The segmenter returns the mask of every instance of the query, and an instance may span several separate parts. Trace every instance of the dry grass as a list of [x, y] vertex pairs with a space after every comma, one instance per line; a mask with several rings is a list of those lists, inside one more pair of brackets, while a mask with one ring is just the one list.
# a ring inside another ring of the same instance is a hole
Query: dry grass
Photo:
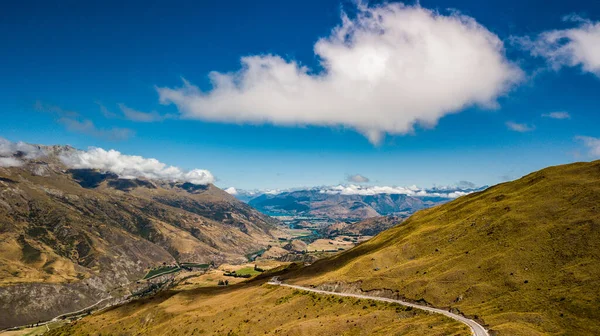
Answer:
[[92, 316], [50, 333], [49, 335], [203, 335], [397, 335], [469, 335], [467, 328], [455, 321], [442, 317], [414, 310], [408, 310], [398, 305], [366, 300], [321, 295], [274, 286], [254, 284], [239, 285], [234, 288], [213, 288], [175, 293], [166, 293], [152, 299], [133, 303]]
[[327, 251], [334, 250], [336, 251], [340, 249], [346, 250], [354, 246], [354, 243], [346, 241], [339, 239], [318, 239], [313, 242], [307, 246], [306, 250], [310, 252], [311, 251]]
[[203, 272], [189, 272], [183, 273], [178, 275], [176, 279], [180, 281], [176, 288], [178, 290], [189, 290], [204, 287], [214, 287], [218, 285], [219, 281], [223, 281], [228, 280], [230, 285], [242, 282], [247, 279], [242, 278], [228, 277], [224, 275], [224, 271], [220, 270], [212, 270], [205, 273]]
[[0, 336], [40, 336], [46, 334], [49, 330], [53, 330], [62, 327], [67, 323], [64, 321], [59, 321], [57, 322], [53, 322], [48, 324], [29, 328], [25, 328], [17, 330], [10, 331], [0, 332]]
[[249, 280], [246, 278], [237, 278], [223, 275], [226, 272], [235, 271], [240, 274], [249, 273], [254, 276], [261, 273], [253, 271], [255, 265], [264, 270], [274, 269], [291, 263], [272, 260], [259, 260], [254, 263], [250, 263], [238, 265], [234, 265], [226, 264], [220, 265], [218, 269], [212, 269], [208, 271], [203, 271], [183, 272], [179, 274], [175, 278], [178, 284], [175, 288], [177, 290], [189, 290], [204, 287], [214, 287], [218, 286], [219, 281], [228, 281], [230, 285], [239, 283]]
[[513, 182], [501, 184], [482, 192], [463, 197], [445, 205], [418, 212], [405, 222], [346, 252], [318, 262], [288, 277], [296, 283], [315, 284], [340, 281], [347, 282], [359, 282], [364, 290], [386, 288], [394, 290], [409, 299], [416, 300], [422, 299], [438, 307], [454, 307], [469, 316], [476, 316], [501, 335], [536, 335], [557, 334], [596, 335], [600, 327], [600, 199], [600, 161], [547, 168]]

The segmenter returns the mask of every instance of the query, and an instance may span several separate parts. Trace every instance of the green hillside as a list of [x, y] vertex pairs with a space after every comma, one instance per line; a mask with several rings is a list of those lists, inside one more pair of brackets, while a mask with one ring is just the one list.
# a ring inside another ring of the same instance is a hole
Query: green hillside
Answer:
[[500, 184], [483, 191], [466, 196], [444, 205], [418, 212], [403, 223], [344, 253], [318, 262], [286, 277], [288, 282], [315, 285], [335, 282], [358, 283], [362, 290], [381, 289], [392, 289], [400, 296], [412, 300], [423, 300], [437, 307], [450, 307], [480, 320], [500, 335], [596, 335], [600, 329], [600, 218], [600, 160], [588, 163], [578, 163], [548, 168], [528, 175], [516, 181]]

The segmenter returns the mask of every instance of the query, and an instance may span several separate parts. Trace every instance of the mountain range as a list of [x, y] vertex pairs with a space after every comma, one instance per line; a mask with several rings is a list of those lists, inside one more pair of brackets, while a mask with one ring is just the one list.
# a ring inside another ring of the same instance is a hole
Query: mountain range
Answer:
[[402, 216], [382, 216], [378, 217], [374, 217], [351, 223], [341, 221], [330, 225], [322, 229], [325, 236], [351, 235], [368, 236], [373, 236], [390, 228], [403, 222], [406, 218]]
[[[35, 146], [33, 151], [45, 154], [33, 156], [23, 152], [1, 153], [4, 167], [0, 167], [0, 328], [35, 323], [134, 291], [140, 279], [155, 268], [182, 264], [244, 263], [250, 255], [276, 245], [285, 235], [278, 221], [252, 208], [253, 203], [263, 211], [334, 218], [372, 218], [352, 223], [339, 222], [321, 229], [325, 235], [376, 236], [348, 250], [306, 265], [302, 263], [281, 266], [250, 281], [225, 288], [199, 288], [187, 291], [178, 287], [142, 301], [134, 301], [50, 331], [51, 335], [89, 334], [99, 331], [115, 334], [178, 334], [172, 324], [182, 325], [182, 335], [204, 330], [214, 333], [262, 334], [271, 330], [293, 332], [300, 326], [316, 331], [369, 330], [384, 334], [396, 331], [408, 334], [464, 335], [466, 330], [454, 321], [388, 305], [312, 295], [263, 284], [273, 274], [288, 283], [347, 293], [378, 295], [440, 308], [476, 320], [494, 335], [595, 335], [600, 326], [597, 314], [600, 309], [600, 252], [600, 161], [577, 163], [543, 169], [520, 179], [480, 190], [406, 191], [410, 194], [381, 193], [354, 187], [304, 190], [260, 195], [246, 204], [211, 184], [138, 177], [124, 177], [110, 171], [69, 166], [60, 157], [78, 150], [63, 146]], [[282, 249], [299, 250], [299, 241], [289, 241]], [[277, 313], [265, 315], [255, 302]], [[384, 213], [400, 215], [373, 217]]]
[[395, 215], [402, 215], [406, 216], [419, 210], [447, 202], [458, 196], [481, 190], [487, 187], [463, 189], [452, 188], [423, 190], [400, 189], [392, 188], [383, 192], [375, 188], [361, 187], [350, 188], [349, 192], [341, 186], [332, 188], [314, 188], [302, 190], [287, 191], [278, 193], [265, 193], [250, 199], [247, 203], [261, 212], [274, 215], [312, 216], [329, 218], [336, 220], [348, 220], [353, 221], [380, 216]]
[[32, 159], [19, 150], [4, 158], [18, 160], [19, 164], [12, 167], [0, 167], [0, 328], [43, 320], [64, 312], [76, 310], [112, 295], [111, 289], [139, 279], [151, 268], [158, 265], [181, 263], [239, 262], [247, 260], [245, 255], [261, 249], [273, 241], [278, 230], [277, 221], [264, 215], [211, 184], [200, 185], [187, 182], [164, 181], [141, 178], [120, 178], [117, 174], [93, 169], [74, 169], [65, 165], [58, 157], [77, 150], [70, 147], [58, 146], [36, 146], [34, 150], [45, 153]]

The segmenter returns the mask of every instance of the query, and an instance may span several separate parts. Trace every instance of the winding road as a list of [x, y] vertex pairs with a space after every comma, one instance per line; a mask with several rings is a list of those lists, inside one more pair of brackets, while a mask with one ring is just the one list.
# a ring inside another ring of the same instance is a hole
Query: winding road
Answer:
[[[47, 331], [50, 331], [48, 324], [56, 322], [63, 318], [68, 316], [80, 314], [95, 307], [104, 301], [111, 299], [112, 298], [105, 298], [89, 306], [76, 311], [61, 314], [57, 316], [50, 320], [42, 322], [35, 323], [35, 328], [43, 325], [47, 327]], [[2, 330], [0, 330], [0, 334], [6, 331], [19, 330], [19, 329], [28, 328], [34, 324], [30, 324], [19, 326], [10, 327]]]
[[273, 277], [267, 284], [287, 287], [312, 292], [322, 294], [333, 295], [347, 297], [353, 297], [363, 299], [367, 299], [401, 304], [401, 305], [427, 311], [441, 314], [467, 325], [471, 330], [473, 336], [490, 336], [487, 330], [481, 325], [475, 321], [442, 309], [434, 308], [394, 299], [356, 294], [332, 292], [307, 287], [285, 284]]

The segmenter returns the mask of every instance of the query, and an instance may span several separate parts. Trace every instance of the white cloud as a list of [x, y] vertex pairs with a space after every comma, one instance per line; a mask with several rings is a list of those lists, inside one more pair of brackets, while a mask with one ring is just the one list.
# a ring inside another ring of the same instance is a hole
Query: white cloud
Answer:
[[348, 185], [337, 185], [339, 186], [323, 187], [320, 190], [321, 193], [329, 194], [352, 195], [360, 195], [364, 196], [368, 195], [387, 194], [400, 194], [417, 197], [432, 197], [455, 198], [471, 193], [470, 191], [452, 190], [434, 189], [432, 190], [422, 189], [415, 186], [406, 187], [390, 186], [370, 186]]
[[562, 111], [556, 111], [558, 112], [553, 112], [542, 114], [542, 117], [545, 117], [555, 119], [570, 119], [571, 117], [571, 116], [568, 112]]
[[60, 159], [66, 165], [72, 168], [80, 169], [84, 168], [97, 169], [114, 173], [118, 175], [122, 178], [136, 178], [141, 177], [159, 180], [188, 182], [201, 185], [215, 182], [212, 174], [206, 170], [196, 169], [189, 171], [185, 171], [177, 167], [167, 165], [155, 159], [150, 159], [139, 156], [125, 155], [115, 150], [105, 150], [101, 148], [92, 148], [87, 151], [72, 151], [61, 154]]
[[24, 163], [23, 161], [12, 157], [0, 157], [0, 167], [19, 167], [23, 165]]
[[495, 35], [471, 18], [455, 12], [445, 15], [418, 6], [406, 6], [398, 3], [369, 7], [359, 4], [356, 18], [342, 17], [342, 24], [334, 29], [328, 37], [319, 39], [313, 49], [323, 69], [320, 73], [293, 60], [288, 61], [277, 55], [246, 56], [241, 59], [242, 68], [235, 72], [226, 73], [210, 72], [213, 90], [205, 92], [185, 80], [182, 88], [157, 88], [161, 103], [176, 105], [183, 117], [211, 121], [260, 124], [269, 123], [288, 126], [301, 125], [313, 125], [326, 126], [341, 125], [357, 130], [369, 138], [372, 143], [379, 143], [385, 134], [410, 134], [416, 124], [432, 128], [442, 116], [455, 113], [471, 105], [494, 107], [499, 96], [504, 94], [523, 77], [521, 70], [505, 58], [503, 42]]
[[115, 127], [107, 129], [101, 129], [97, 128], [95, 124], [91, 120], [87, 120], [80, 121], [75, 119], [63, 117], [63, 118], [58, 119], [58, 122], [63, 125], [67, 128], [67, 130], [109, 140], [116, 141], [125, 140], [129, 138], [134, 135], [134, 131], [126, 128], [119, 128]]
[[554, 30], [543, 32], [533, 39], [526, 37], [516, 38], [517, 42], [530, 51], [532, 55], [546, 58], [550, 65], [556, 70], [564, 66], [569, 66], [571, 67], [580, 66], [583, 71], [592, 73], [600, 77], [600, 22], [594, 22], [572, 15], [565, 18], [565, 21], [571, 21], [575, 22], [579, 25], [574, 28], [559, 30]]
[[399, 194], [417, 197], [430, 197], [455, 198], [469, 194], [475, 191], [481, 190], [486, 187], [479, 187], [471, 182], [465, 181], [461, 181], [455, 185], [449, 186], [437, 186], [429, 189], [419, 187], [415, 185], [403, 187], [401, 186], [368, 186], [351, 184], [347, 185], [323, 186], [308, 188], [304, 187], [283, 189], [250, 190], [236, 189], [236, 197], [242, 196], [251, 198], [263, 195], [275, 195], [300, 191], [310, 191], [334, 195], [360, 195], [365, 196], [383, 194]]
[[[99, 129], [90, 119], [82, 119], [82, 116], [78, 112], [67, 110], [55, 105], [44, 103], [38, 100], [34, 105], [34, 108], [38, 111], [54, 114], [57, 118], [57, 122], [63, 125], [69, 131], [111, 140], [124, 140], [132, 136], [134, 133], [131, 129], [113, 127], [106, 129]], [[114, 117], [116, 115], [109, 111], [105, 106], [98, 102], [96, 102], [104, 116], [108, 118]]]
[[104, 105], [101, 102], [97, 101], [95, 102], [97, 104], [103, 116], [110, 119], [118, 117], [117, 116], [117, 114], [111, 111]]
[[369, 178], [359, 174], [353, 174], [355, 175], [351, 175], [346, 178], [346, 181], [356, 183], [366, 183], [370, 181], [370, 179]]
[[506, 125], [509, 129], [514, 131], [523, 133], [524, 132], [529, 132], [534, 130], [535, 128], [536, 127], [526, 124], [522, 123], [518, 123], [510, 121], [509, 121], [505, 123], [507, 124]]
[[244, 198], [251, 198], [266, 194], [273, 195], [279, 194], [288, 191], [292, 191], [292, 189], [254, 189], [250, 190], [240, 189], [234, 187], [230, 187], [224, 190], [233, 196]]
[[457, 188], [464, 189], [473, 189], [477, 188], [477, 185], [471, 181], [461, 180], [456, 185]]
[[17, 142], [15, 143], [1, 137], [0, 138], [0, 167], [19, 167], [24, 165], [24, 159], [35, 159], [46, 155], [46, 153], [42, 148], [22, 142]]
[[596, 157], [600, 158], [600, 138], [596, 138], [587, 136], [576, 136], [575, 139], [582, 142], [587, 148], [588, 150], [588, 156], [596, 158]]
[[[91, 148], [87, 151], [76, 150], [69, 147], [64, 147], [59, 152], [59, 158], [67, 167], [77, 169], [90, 168], [114, 173], [123, 178], [136, 178], [141, 177], [159, 180], [188, 182], [196, 184], [206, 184], [214, 182], [214, 177], [209, 170], [195, 169], [186, 171], [174, 166], [169, 166], [153, 158], [148, 159], [140, 156], [125, 155], [115, 150], [105, 150], [101, 148]], [[25, 160], [35, 159], [49, 154], [43, 147], [20, 142], [13, 142], [0, 137], [0, 167], [13, 167], [22, 166]]]
[[42, 112], [50, 113], [56, 115], [54, 116], [69, 118], [77, 118], [81, 116], [78, 112], [67, 110], [55, 105], [45, 103], [39, 100], [37, 100], [33, 106], [35, 110]]
[[12, 142], [4, 138], [0, 137], [0, 156], [4, 156], [2, 157], [17, 155], [23, 157], [27, 159], [34, 159], [46, 155], [46, 153], [43, 149], [38, 146], [36, 146], [22, 142]]
[[264, 194], [273, 195], [279, 194], [288, 190], [274, 189], [267, 189], [261, 192]]
[[149, 112], [144, 112], [140, 111], [130, 108], [123, 104], [117, 104], [123, 113], [126, 119], [133, 121], [140, 122], [152, 122], [161, 121], [172, 117], [172, 115], [162, 115], [155, 111]]
[[229, 187], [229, 188], [224, 189], [224, 191], [231, 195], [238, 195], [238, 193], [237, 189], [233, 187]]

